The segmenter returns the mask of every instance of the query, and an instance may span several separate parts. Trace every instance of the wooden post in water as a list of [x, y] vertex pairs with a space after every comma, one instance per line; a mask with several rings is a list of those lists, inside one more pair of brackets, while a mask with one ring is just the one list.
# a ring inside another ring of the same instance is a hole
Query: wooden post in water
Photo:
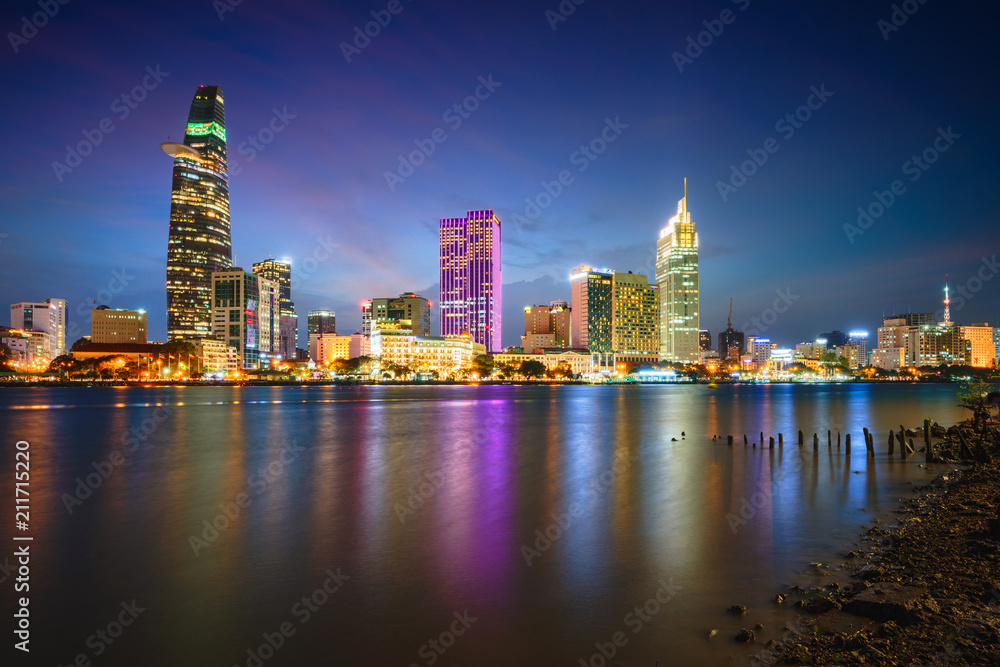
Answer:
[[780, 433], [778, 435], [778, 441], [779, 447], [783, 447], [783, 435], [784, 434]]
[[832, 448], [832, 432], [829, 428], [828, 431], [828, 450]]
[[846, 444], [845, 450], [846, 448], [845, 458], [850, 457], [851, 451], [851, 433], [847, 433], [845, 439], [845, 446]]
[[894, 453], [894, 449], [895, 437], [894, 433], [891, 428], [889, 432], [888, 443], [888, 453], [891, 457]]
[[838, 429], [838, 448], [840, 448], [841, 444], [841, 433]]
[[818, 433], [814, 433], [814, 439], [813, 443], [814, 447], [814, 451], [818, 451], [819, 443]]
[[915, 448], [913, 440], [912, 441], [912, 437], [909, 441], [907, 448], [907, 452], [908, 454], [912, 454], [915, 452]]
[[802, 430], [798, 430], [798, 444], [803, 446], [804, 442], [804, 435]]
[[773, 436], [769, 436], [769, 450], [773, 450], [775, 445], [775, 440]]
[[926, 462], [931, 462], [933, 458], [933, 451], [931, 443], [931, 423], [929, 419], [924, 419], [925, 461]]
[[748, 444], [748, 439], [746, 434], [744, 434], [744, 445], [747, 446]]
[[763, 432], [760, 432], [760, 442], [762, 449], [764, 445], [764, 436]]
[[865, 442], [866, 450], [870, 452], [871, 450], [871, 445], [869, 441], [870, 435], [868, 427], [863, 427], [863, 435]]
[[727, 441], [728, 446], [732, 447], [734, 444], [734, 437], [733, 435], [729, 435], [728, 434]]

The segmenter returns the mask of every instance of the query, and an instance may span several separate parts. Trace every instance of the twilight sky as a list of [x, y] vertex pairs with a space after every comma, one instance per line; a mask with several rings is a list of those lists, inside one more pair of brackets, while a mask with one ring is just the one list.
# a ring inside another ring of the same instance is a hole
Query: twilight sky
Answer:
[[[40, 12], [38, 1], [11, 0], [0, 9], [4, 158], [0, 165], [0, 303], [60, 297], [70, 301], [71, 334], [88, 334], [92, 302], [148, 310], [150, 340], [165, 340], [165, 270], [172, 163], [157, 144], [181, 139], [192, 96], [198, 84], [220, 84], [225, 92], [235, 264], [245, 267], [268, 256], [292, 258], [301, 338], [308, 309], [334, 308], [340, 333], [360, 328], [360, 300], [414, 290], [437, 303], [437, 220], [491, 207], [503, 221], [504, 345], [519, 344], [523, 305], [570, 298], [568, 272], [580, 263], [652, 275], [655, 241], [689, 180], [689, 205], [701, 236], [701, 328], [723, 329], [731, 296], [734, 323], [790, 345], [831, 329], [876, 329], [883, 313], [938, 310], [946, 272], [967, 297], [953, 297], [953, 319], [961, 323], [1000, 320], [996, 234], [1000, 143], [997, 119], [998, 8], [990, 3], [909, 0], [894, 18], [891, 2], [766, 3], [760, 0], [654, 3], [569, 0], [535, 2], [268, 2], [264, 0], [68, 2], [40, 27], [24, 28], [24, 18]], [[356, 28], [373, 21], [372, 11], [392, 20], [356, 49]], [[399, 160], [419, 149], [417, 143], [435, 148], [410, 175]], [[565, 169], [573, 180], [552, 198], [538, 195]], [[859, 206], [877, 212], [893, 198], [881, 216], [856, 228]], [[82, 143], [87, 156], [67, 161], [67, 147]], [[387, 183], [386, 171], [407, 176]]]

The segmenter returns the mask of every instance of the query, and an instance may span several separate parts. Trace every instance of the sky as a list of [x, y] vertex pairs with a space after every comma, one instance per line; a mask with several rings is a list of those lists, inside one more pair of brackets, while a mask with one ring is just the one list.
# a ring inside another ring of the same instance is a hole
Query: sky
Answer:
[[58, 298], [69, 301], [71, 336], [89, 334], [92, 303], [147, 310], [150, 340], [166, 339], [165, 269], [172, 165], [158, 144], [181, 140], [192, 97], [199, 84], [223, 86], [230, 162], [230, 207], [235, 264], [245, 268], [267, 257], [291, 258], [302, 345], [308, 309], [333, 308], [341, 334], [360, 328], [360, 301], [413, 290], [431, 299], [437, 331], [437, 220], [492, 208], [502, 221], [503, 344], [519, 345], [523, 306], [570, 298], [569, 273], [580, 264], [653, 275], [655, 242], [688, 185], [688, 201], [700, 238], [701, 326], [717, 334], [726, 324], [731, 297], [734, 326], [789, 346], [834, 329], [875, 331], [884, 313], [939, 311], [947, 273], [952, 287], [952, 319], [962, 324], [1000, 320], [1000, 265], [995, 264], [1000, 143], [997, 120], [998, 7], [977, 2], [766, 3], [759, 0], [641, 3], [583, 0], [477, 3], [409, 0], [324, 3], [225, 0], [189, 2], [13, 2], [0, 9], [4, 158], [0, 163], [0, 303]]

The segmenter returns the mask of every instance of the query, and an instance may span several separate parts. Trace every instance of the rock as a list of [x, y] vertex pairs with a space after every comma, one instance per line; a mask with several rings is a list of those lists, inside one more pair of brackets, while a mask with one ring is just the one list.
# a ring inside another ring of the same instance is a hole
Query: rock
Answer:
[[746, 605], [740, 604], [736, 604], [738, 605], [733, 605], [727, 609], [728, 613], [736, 615], [746, 614], [747, 609]]
[[781, 604], [786, 600], [785, 596], [781, 594], [777, 594], [773, 599], [773, 602], [777, 604]]
[[810, 613], [819, 614], [841, 609], [841, 605], [827, 597], [821, 596], [817, 596], [812, 598], [809, 602], [804, 605], [804, 609]]
[[754, 641], [755, 635], [753, 631], [745, 628], [742, 628], [735, 637], [735, 640], [741, 642], [749, 642]]
[[759, 623], [758, 623], [754, 625], [753, 632], [761, 632], [765, 629], [764, 628], [763, 624]]
[[915, 619], [916, 613], [926, 605], [921, 601], [929, 592], [925, 588], [882, 583], [859, 593], [845, 607], [846, 611], [878, 620], [908, 623]]
[[713, 629], [709, 631], [708, 635], [708, 639], [711, 639], [715, 637], [718, 633], [718, 629]]

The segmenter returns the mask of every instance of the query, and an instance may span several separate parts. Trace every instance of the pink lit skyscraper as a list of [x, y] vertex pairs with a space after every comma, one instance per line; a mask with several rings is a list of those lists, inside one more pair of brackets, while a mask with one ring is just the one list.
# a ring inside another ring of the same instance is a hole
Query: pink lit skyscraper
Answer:
[[468, 218], [440, 219], [440, 329], [443, 336], [468, 333], [474, 341], [485, 345], [489, 352], [501, 352], [501, 292], [502, 288], [501, 269], [501, 222], [492, 210], [468, 211]]

